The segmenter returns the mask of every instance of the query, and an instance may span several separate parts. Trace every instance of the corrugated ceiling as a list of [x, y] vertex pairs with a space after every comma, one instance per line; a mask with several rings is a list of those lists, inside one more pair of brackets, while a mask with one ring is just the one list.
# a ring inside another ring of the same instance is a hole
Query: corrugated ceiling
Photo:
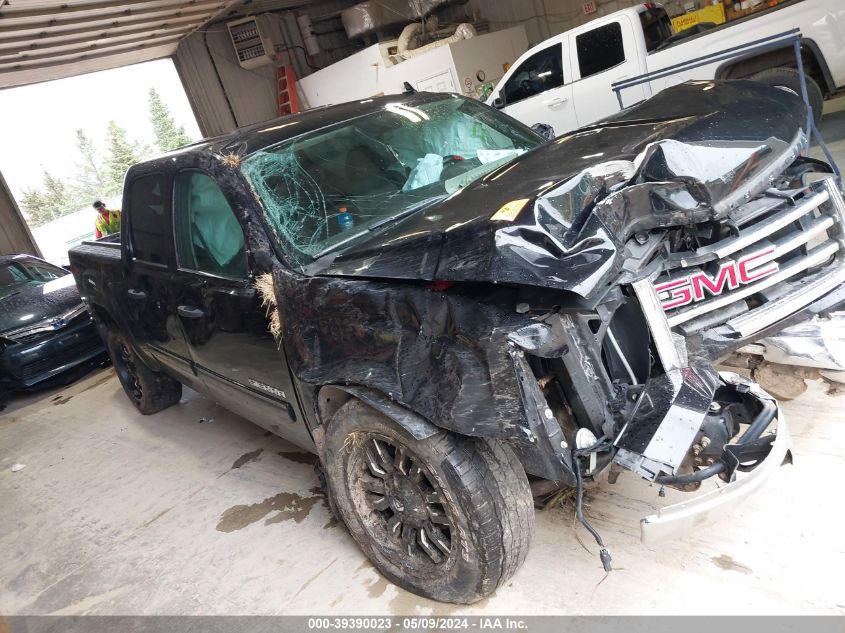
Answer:
[[123, 0], [119, 2], [105, 2], [101, 0], [0, 0], [0, 88], [29, 84], [137, 63], [172, 55], [180, 39], [240, 1], [238, 0]]

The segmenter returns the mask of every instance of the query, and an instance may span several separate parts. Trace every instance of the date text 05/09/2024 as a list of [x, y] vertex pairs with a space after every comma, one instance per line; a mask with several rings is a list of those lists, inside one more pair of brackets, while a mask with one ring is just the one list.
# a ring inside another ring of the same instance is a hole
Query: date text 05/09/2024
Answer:
[[324, 618], [316, 617], [308, 619], [308, 630], [316, 631], [327, 630], [438, 630], [526, 630], [530, 627], [524, 619], [509, 617], [394, 617], [385, 617], [338, 617]]

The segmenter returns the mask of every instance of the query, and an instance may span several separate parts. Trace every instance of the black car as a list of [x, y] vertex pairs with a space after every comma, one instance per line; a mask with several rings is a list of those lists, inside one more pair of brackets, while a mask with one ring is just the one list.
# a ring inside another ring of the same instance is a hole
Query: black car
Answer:
[[104, 354], [105, 350], [101, 339], [75, 286], [73, 276], [66, 270], [29, 255], [0, 255], [0, 394], [31, 387], [60, 376]]

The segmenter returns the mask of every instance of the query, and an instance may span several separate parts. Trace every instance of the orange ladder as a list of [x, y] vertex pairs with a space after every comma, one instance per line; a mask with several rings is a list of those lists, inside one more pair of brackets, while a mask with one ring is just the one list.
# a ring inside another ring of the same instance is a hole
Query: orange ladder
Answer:
[[278, 104], [278, 112], [279, 116], [285, 116], [301, 112], [296, 84], [296, 76], [292, 65], [286, 64], [276, 68], [275, 73], [277, 86]]

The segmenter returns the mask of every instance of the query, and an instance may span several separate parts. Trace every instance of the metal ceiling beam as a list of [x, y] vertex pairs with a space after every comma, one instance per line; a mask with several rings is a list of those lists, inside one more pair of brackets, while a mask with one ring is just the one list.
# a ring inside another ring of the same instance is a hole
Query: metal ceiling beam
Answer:
[[[141, 42], [156, 38], [160, 38], [170, 35], [183, 36], [186, 31], [186, 24], [168, 29], [158, 30], [145, 29], [141, 32], [125, 34], [119, 33], [103, 38], [90, 37], [58, 43], [33, 50], [29, 49], [10, 53], [0, 52], [0, 63], [38, 59], [82, 52], [94, 52], [108, 48], [116, 44], [129, 44]], [[65, 50], [60, 50], [66, 47], [70, 47]]]
[[[178, 25], [187, 30], [192, 28], [196, 25], [202, 24], [205, 20], [197, 15], [187, 15], [183, 16], [162, 18], [158, 21], [143, 22], [140, 26], [115, 23], [97, 28], [89, 27], [59, 31], [43, 31], [38, 34], [7, 36], [0, 33], [0, 50], [7, 50], [12, 49], [27, 50], [42, 49], [56, 44], [67, 43], [73, 43], [126, 34], [133, 34], [170, 28]], [[21, 48], [20, 44], [27, 44], [26, 48]]]
[[118, 23], [143, 20], [146, 16], [157, 15], [184, 15], [190, 12], [194, 13], [213, 14], [227, 4], [222, 0], [193, 0], [189, 2], [182, 2], [172, 6], [158, 6], [134, 9], [125, 9], [111, 2], [95, 16], [73, 17], [73, 14], [57, 13], [53, 12], [47, 16], [40, 16], [28, 19], [25, 24], [18, 23], [18, 18], [8, 15], [0, 15], [0, 33], [5, 32], [48, 29], [53, 26], [62, 25], [76, 25], [89, 24], [93, 22], [114, 20]]
[[107, 47], [90, 53], [80, 52], [51, 56], [46, 60], [26, 60], [0, 63], [0, 72], [11, 72], [21, 70], [28, 70], [67, 65], [82, 61], [112, 56], [119, 53], [135, 51], [150, 48], [177, 41], [182, 37], [182, 33], [158, 38], [148, 38], [145, 42], [132, 44], [119, 44]]
[[[0, 9], [0, 17], [4, 20], [13, 20], [62, 16], [70, 14], [85, 12], [104, 12], [120, 14], [128, 14], [145, 9], [158, 8], [170, 8], [168, 0], [121, 0], [121, 2], [69, 3], [63, 2], [52, 7], [33, 9], [27, 9], [25, 3], [21, 4], [16, 3]], [[183, 4], [193, 6], [204, 3], [204, 0], [183, 0]], [[138, 5], [136, 4], [158, 5], [154, 7], [133, 8], [129, 5]]]
[[116, 68], [169, 57], [174, 54], [178, 42], [162, 44], [149, 48], [119, 52], [108, 54], [100, 58], [90, 59], [67, 63], [58, 63], [48, 67], [28, 68], [20, 70], [0, 72], [0, 90], [17, 86], [33, 84]]

